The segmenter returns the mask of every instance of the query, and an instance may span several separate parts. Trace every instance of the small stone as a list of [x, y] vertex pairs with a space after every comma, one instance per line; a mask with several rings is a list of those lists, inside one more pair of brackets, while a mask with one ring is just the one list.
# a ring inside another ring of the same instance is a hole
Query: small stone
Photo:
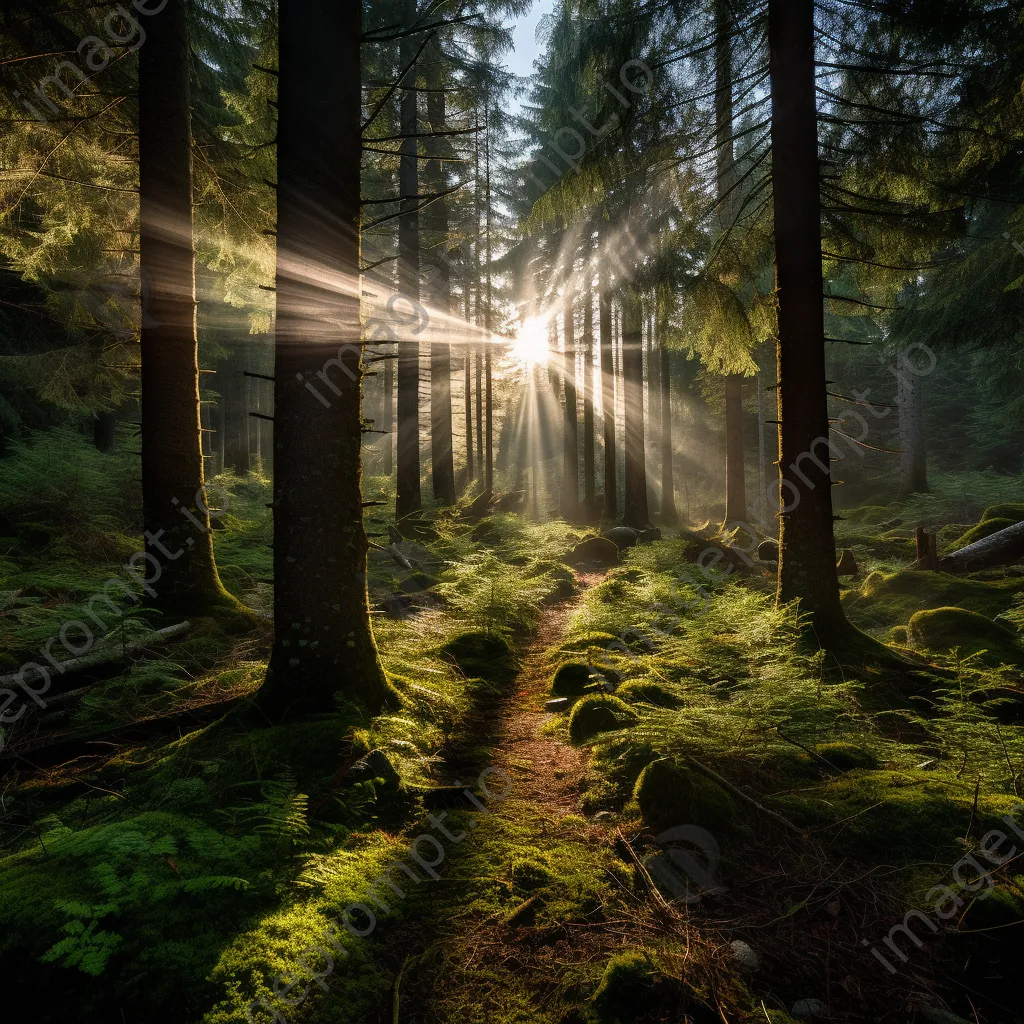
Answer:
[[570, 702], [569, 698], [565, 697], [558, 697], [546, 701], [544, 705], [545, 710], [549, 712], [561, 712], [568, 709]]
[[609, 821], [613, 819], [614, 815], [609, 810], [604, 810], [597, 812], [594, 816], [594, 820], [600, 822]]
[[791, 1010], [791, 1015], [807, 1022], [821, 1021], [830, 1019], [826, 1005], [817, 999], [803, 999], [795, 1002]]
[[752, 948], [745, 942], [741, 940], [734, 940], [730, 944], [733, 963], [738, 970], [745, 973], [755, 973], [759, 968], [759, 958]]
[[855, 576], [859, 571], [859, 567], [855, 557], [852, 551], [848, 549], [844, 549], [841, 553], [837, 563], [837, 572], [839, 576]]
[[765, 562], [777, 562], [779, 559], [779, 546], [777, 542], [771, 540], [767, 540], [758, 545], [757, 554], [759, 560]]

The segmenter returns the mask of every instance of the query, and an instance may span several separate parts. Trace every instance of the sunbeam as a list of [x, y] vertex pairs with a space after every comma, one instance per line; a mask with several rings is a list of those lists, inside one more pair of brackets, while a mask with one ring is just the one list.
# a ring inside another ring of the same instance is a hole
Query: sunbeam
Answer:
[[511, 346], [510, 355], [527, 366], [543, 365], [549, 357], [548, 334], [548, 325], [546, 321], [538, 317], [531, 317], [524, 322]]

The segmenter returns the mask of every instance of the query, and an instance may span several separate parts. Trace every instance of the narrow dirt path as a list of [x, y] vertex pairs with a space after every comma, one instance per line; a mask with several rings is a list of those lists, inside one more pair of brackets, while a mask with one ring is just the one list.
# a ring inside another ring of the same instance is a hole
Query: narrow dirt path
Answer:
[[402, 991], [401, 1024], [558, 1024], [577, 1019], [565, 1009], [578, 1001], [580, 987], [590, 992], [600, 977], [608, 954], [628, 941], [621, 929], [629, 926], [622, 907], [623, 880], [614, 878], [614, 853], [606, 830], [581, 816], [581, 783], [589, 765], [586, 752], [568, 745], [545, 728], [553, 716], [543, 709], [555, 663], [551, 655], [564, 637], [569, 617], [604, 574], [580, 574], [578, 594], [546, 609], [524, 654], [511, 696], [504, 701], [490, 741], [490, 765], [506, 773], [511, 782], [508, 798], [485, 815], [456, 820], [471, 833], [442, 884], [436, 887], [417, 928], [421, 952], [410, 957]]
[[553, 716], [543, 709], [543, 699], [547, 696], [553, 667], [550, 653], [563, 637], [570, 614], [579, 606], [586, 591], [603, 578], [601, 573], [580, 573], [580, 591], [571, 598], [545, 609], [535, 634], [526, 651], [516, 685], [516, 692], [509, 702], [496, 742], [493, 764], [517, 780], [517, 796], [554, 815], [560, 816], [577, 811], [580, 783], [586, 769], [586, 761], [582, 752], [543, 732], [543, 727]]

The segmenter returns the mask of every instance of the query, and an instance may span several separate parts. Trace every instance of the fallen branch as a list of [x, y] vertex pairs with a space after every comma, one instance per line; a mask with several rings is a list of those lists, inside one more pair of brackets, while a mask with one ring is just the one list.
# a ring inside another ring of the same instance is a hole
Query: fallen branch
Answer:
[[803, 830], [781, 815], [764, 806], [730, 782], [725, 778], [692, 757], [686, 756], [685, 761], [690, 767], [714, 781], [735, 796], [748, 803], [760, 812], [798, 834], [803, 835]]

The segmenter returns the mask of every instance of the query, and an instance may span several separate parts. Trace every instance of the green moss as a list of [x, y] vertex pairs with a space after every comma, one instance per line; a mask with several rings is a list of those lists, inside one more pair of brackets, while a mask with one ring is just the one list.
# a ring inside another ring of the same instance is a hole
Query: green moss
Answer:
[[599, 631], [589, 631], [564, 644], [562, 649], [568, 651], [581, 651], [593, 647], [605, 649], [619, 642], [617, 637], [610, 633]]
[[577, 744], [584, 743], [600, 733], [620, 729], [635, 723], [639, 718], [629, 705], [613, 695], [593, 694], [584, 697], [574, 706], [569, 719], [569, 730], [572, 741]]
[[550, 692], [556, 696], [579, 696], [585, 693], [591, 681], [591, 672], [588, 666], [580, 663], [570, 662], [559, 667], [553, 678]]
[[632, 950], [613, 957], [607, 964], [599, 986], [592, 999], [592, 1009], [599, 1024], [628, 1024], [645, 1018], [644, 1015], [655, 1010], [661, 1000], [661, 989], [665, 988], [665, 979], [647, 952], [640, 950]]
[[634, 795], [645, 821], [657, 828], [688, 824], [701, 826], [716, 834], [728, 827], [732, 827], [738, 818], [737, 808], [731, 795], [713, 781], [698, 773], [687, 770], [666, 759], [650, 763], [638, 777], [634, 790]]
[[651, 679], [635, 679], [626, 681], [616, 691], [616, 696], [630, 704], [639, 703], [644, 703], [666, 708], [674, 708], [681, 705], [682, 701], [678, 694], [662, 684]]
[[872, 572], [865, 580], [860, 589], [846, 592], [843, 596], [843, 604], [854, 624], [867, 629], [889, 629], [895, 626], [906, 625], [915, 612], [949, 606], [962, 607], [992, 618], [1009, 608], [1016, 595], [1024, 589], [1024, 582], [1017, 580], [982, 582], [930, 571], [904, 570], [894, 573]]
[[950, 546], [950, 551], [957, 551], [1015, 524], [1016, 520], [1005, 518], [994, 518], [982, 521], [962, 535], [959, 539]]
[[980, 519], [982, 523], [992, 520], [1009, 520], [1011, 525], [1024, 521], [1024, 503], [1001, 503], [989, 507], [985, 510]]
[[1024, 666], [1024, 649], [1016, 642], [1014, 633], [1005, 627], [978, 613], [959, 607], [943, 607], [915, 613], [908, 626], [908, 642], [917, 650], [947, 653], [956, 650], [960, 657], [975, 655], [980, 663], [994, 667], [1004, 664]]
[[442, 646], [440, 653], [456, 663], [467, 676], [493, 680], [504, 680], [513, 676], [515, 670], [511, 647], [505, 638], [495, 633], [482, 630], [474, 630], [457, 635]]
[[849, 742], [836, 741], [817, 745], [814, 749], [822, 757], [839, 770], [844, 772], [856, 769], [873, 769], [878, 767], [878, 761], [876, 757], [864, 748]]
[[860, 858], [869, 863], [877, 863], [880, 855], [886, 863], [904, 865], [925, 861], [951, 865], [964, 855], [961, 840], [973, 818], [980, 835], [990, 828], [999, 828], [999, 815], [1007, 813], [1012, 802], [1006, 798], [982, 799], [974, 809], [974, 783], [952, 784], [923, 771], [892, 772], [880, 770], [830, 777], [814, 788], [775, 797], [781, 811], [800, 827], [816, 827], [820, 838], [843, 854]]

